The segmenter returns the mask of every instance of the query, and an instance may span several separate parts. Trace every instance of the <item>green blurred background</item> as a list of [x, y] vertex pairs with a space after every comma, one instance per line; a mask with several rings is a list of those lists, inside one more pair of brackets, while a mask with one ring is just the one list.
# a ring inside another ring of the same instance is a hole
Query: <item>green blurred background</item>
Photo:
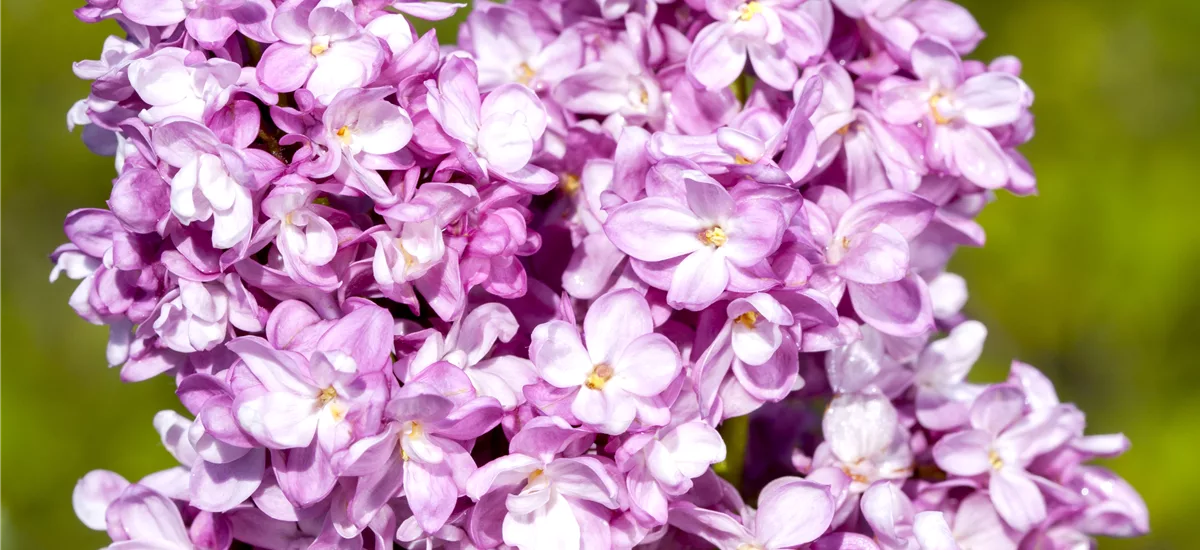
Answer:
[[[1136, 541], [1101, 541], [1103, 548], [1195, 548], [1193, 516], [1200, 507], [1200, 476], [1195, 465], [1200, 444], [1200, 338], [1193, 333], [1200, 310], [1200, 163], [1200, 57], [1196, 50], [1200, 3], [1196, 0], [965, 0], [989, 35], [975, 56], [980, 59], [1011, 53], [1024, 60], [1024, 77], [1035, 90], [1038, 137], [1024, 149], [1039, 175], [1040, 197], [1017, 198], [1003, 194], [982, 216], [990, 240], [986, 248], [962, 250], [952, 268], [968, 278], [972, 295], [968, 308], [991, 329], [980, 380], [1000, 380], [1013, 356], [1042, 367], [1058, 384], [1060, 396], [1088, 412], [1091, 433], [1124, 431], [1135, 444], [1131, 452], [1109, 464], [1139, 488], [1151, 509], [1152, 535]], [[113, 174], [112, 159], [91, 155], [65, 127], [65, 112], [88, 88], [71, 74], [70, 62], [98, 56], [104, 36], [117, 31], [116, 25], [84, 25], [70, 13], [83, 0], [5, 0], [0, 7], [3, 61], [0, 65], [0, 108], [4, 116], [0, 198], [2, 298], [0, 363], [5, 366], [0, 398], [2, 545], [10, 550], [102, 547], [108, 540], [77, 523], [69, 499], [76, 479], [94, 467], [115, 470], [130, 479], [173, 465], [150, 424], [154, 412], [177, 405], [169, 379], [124, 386], [104, 363], [105, 330], [78, 319], [66, 304], [74, 283], [48, 284], [48, 253], [64, 240], [60, 221], [72, 208], [103, 206]]]

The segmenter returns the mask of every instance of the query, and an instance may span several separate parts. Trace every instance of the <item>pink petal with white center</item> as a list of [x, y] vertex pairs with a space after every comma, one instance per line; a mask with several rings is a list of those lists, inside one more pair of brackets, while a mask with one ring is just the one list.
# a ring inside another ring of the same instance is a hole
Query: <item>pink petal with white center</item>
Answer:
[[666, 337], [660, 334], [645, 334], [623, 347], [613, 360], [614, 376], [612, 382], [618, 383], [622, 389], [632, 394], [644, 397], [652, 397], [664, 391], [679, 374], [682, 367], [678, 351], [673, 343]]
[[579, 550], [581, 546], [581, 531], [579, 523], [573, 513], [571, 504], [562, 496], [551, 492], [549, 500], [541, 507], [528, 514], [518, 514], [510, 512], [503, 520], [503, 534], [504, 542], [515, 547], [532, 550]]
[[1012, 75], [996, 72], [990, 72], [970, 77], [956, 90], [955, 101], [967, 122], [980, 127], [989, 128], [1010, 124], [1017, 121], [1024, 108], [1023, 101], [1026, 88], [1018, 78]]
[[109, 505], [131, 484], [118, 474], [104, 470], [94, 470], [87, 474], [77, 482], [72, 495], [72, 504], [77, 517], [89, 528], [95, 530], [104, 530], [106, 526], [105, 514]]
[[669, 521], [670, 525], [689, 533], [693, 533], [712, 544], [719, 550], [736, 550], [744, 545], [754, 544], [754, 537], [742, 524], [739, 520], [725, 513], [699, 508], [689, 502], [684, 501], [673, 506], [670, 512]]
[[768, 548], [784, 548], [797, 546], [813, 541], [827, 530], [832, 522], [835, 503], [828, 487], [794, 477], [783, 477], [766, 484], [759, 496], [759, 508], [755, 521], [755, 537]]
[[1024, 415], [1025, 395], [1019, 388], [1009, 385], [997, 385], [989, 388], [977, 397], [970, 413], [971, 423], [975, 428], [985, 431], [995, 437], [1019, 420]]
[[950, 151], [953, 165], [965, 178], [985, 189], [998, 189], [1004, 187], [1009, 181], [1008, 167], [1010, 161], [991, 133], [984, 129], [973, 125], [968, 125], [952, 130], [952, 150]]
[[635, 290], [626, 289], [608, 293], [596, 300], [589, 308], [584, 320], [584, 335], [587, 349], [593, 364], [614, 363], [618, 355], [636, 339], [653, 331], [654, 325], [649, 306], [645, 298]]
[[530, 357], [542, 378], [556, 387], [567, 388], [579, 386], [586, 381], [594, 366], [581, 340], [577, 328], [562, 321], [555, 320], [540, 325], [533, 331], [530, 349]]
[[822, 422], [823, 431], [833, 453], [840, 461], [851, 464], [880, 453], [886, 449], [895, 436], [898, 419], [898, 413], [886, 397], [879, 395], [846, 394], [835, 397], [828, 407]]
[[709, 229], [694, 213], [678, 203], [666, 198], [652, 197], [623, 205], [610, 212], [608, 219], [605, 223], [605, 233], [620, 250], [639, 260], [654, 262], [683, 256], [706, 247], [699, 235], [703, 231]]
[[319, 419], [317, 412], [315, 397], [298, 395], [284, 392], [271, 392], [239, 402], [236, 406], [236, 414], [239, 426], [257, 440], [271, 448], [282, 449], [305, 447], [311, 443], [316, 433]]
[[860, 284], [875, 285], [894, 282], [904, 278], [909, 268], [909, 250], [908, 241], [899, 232], [887, 225], [880, 225], [870, 232], [858, 233], [851, 237], [846, 255], [837, 263], [837, 271], [843, 278]]
[[913, 521], [913, 534], [923, 550], [958, 550], [960, 547], [953, 535], [943, 513], [936, 511], [925, 511], [916, 514]]
[[689, 76], [710, 90], [716, 90], [727, 87], [739, 77], [746, 63], [747, 50], [743, 41], [730, 39], [731, 24], [718, 22], [705, 27], [696, 37], [689, 52], [686, 64]]
[[899, 337], [908, 337], [921, 335], [934, 328], [929, 296], [924, 280], [918, 275], [911, 273], [906, 277], [898, 281], [876, 285], [848, 284], [847, 289], [855, 312], [868, 324], [886, 334]]
[[938, 442], [933, 449], [933, 457], [940, 468], [952, 474], [963, 476], [971, 476], [980, 474], [989, 470], [991, 463], [988, 450], [992, 440], [988, 433], [978, 430], [971, 430], [949, 434]]
[[921, 79], [941, 88], [953, 89], [959, 86], [963, 79], [963, 70], [962, 63], [957, 53], [947, 43], [935, 38], [926, 38], [917, 41], [912, 47], [911, 58], [914, 73]]
[[674, 271], [667, 296], [667, 301], [671, 306], [696, 311], [703, 309], [717, 300], [726, 289], [730, 278], [730, 271], [723, 254], [717, 247], [704, 246], [685, 257]]
[[1044, 520], [1047, 514], [1045, 499], [1037, 486], [1024, 471], [1014, 468], [1003, 468], [991, 475], [988, 487], [992, 502], [1001, 518], [1010, 526], [1019, 532], [1026, 532]]
[[268, 47], [257, 65], [256, 72], [257, 78], [267, 90], [280, 93], [292, 92], [302, 87], [313, 73], [317, 66], [317, 60], [310, 52], [308, 47], [301, 45], [294, 45], [278, 42]]

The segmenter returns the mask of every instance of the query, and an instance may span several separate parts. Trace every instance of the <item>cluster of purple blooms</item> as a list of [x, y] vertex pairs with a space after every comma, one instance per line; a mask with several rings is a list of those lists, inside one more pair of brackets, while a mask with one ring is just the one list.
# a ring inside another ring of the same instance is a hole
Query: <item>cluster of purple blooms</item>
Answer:
[[1123, 435], [1084, 435], [1085, 417], [1039, 371], [1018, 361], [1004, 383], [981, 385], [966, 381], [986, 338], [985, 326], [962, 315], [966, 283], [944, 268], [956, 246], [982, 246], [985, 233], [973, 219], [999, 188], [1022, 196], [1035, 192], [1034, 176], [1016, 147], [1032, 138], [1031, 94], [1016, 59], [963, 61], [984, 35], [968, 11], [945, 0], [524, 0], [474, 6], [452, 48], [414, 30], [412, 19], [444, 20], [464, 5], [398, 0], [91, 0], [76, 12], [84, 21], [116, 20], [128, 34], [106, 40], [100, 59], [74, 65], [92, 89], [67, 115], [91, 150], [117, 157], [109, 208], [71, 212], [53, 273], [80, 281], [69, 303], [85, 320], [111, 328], [107, 356], [126, 382], [171, 376], [186, 415], [164, 410], [152, 422], [178, 466], [131, 483], [115, 473], [95, 470], [78, 482], [73, 504], [84, 525], [110, 534], [113, 549], [498, 548], [533, 550], [632, 548], [817, 549], [1087, 548], [1095, 536], [1137, 536], [1149, 530], [1146, 505], [1124, 480], [1089, 460], [1121, 454], [1130, 445]]

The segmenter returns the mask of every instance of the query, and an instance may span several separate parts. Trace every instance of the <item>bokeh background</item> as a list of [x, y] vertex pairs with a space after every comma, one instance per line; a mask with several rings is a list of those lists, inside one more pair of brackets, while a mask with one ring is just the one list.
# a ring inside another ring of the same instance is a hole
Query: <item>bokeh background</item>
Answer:
[[[991, 327], [985, 359], [974, 375], [981, 380], [1000, 380], [1013, 356], [1042, 367], [1058, 384], [1060, 396], [1086, 410], [1092, 433], [1123, 431], [1135, 442], [1132, 451], [1109, 465], [1139, 487], [1151, 510], [1152, 535], [1136, 541], [1101, 541], [1101, 548], [1193, 548], [1200, 496], [1200, 337], [1195, 333], [1200, 311], [1200, 60], [1195, 48], [1200, 5], [1197, 0], [965, 0], [989, 35], [974, 57], [1014, 54], [1024, 60], [1024, 78], [1036, 91], [1037, 138], [1024, 149], [1039, 175], [1040, 196], [1025, 198], [1003, 195], [982, 215], [989, 241], [986, 248], [962, 250], [951, 267], [968, 278], [972, 295], [968, 309]], [[4, 0], [0, 8], [0, 109], [3, 115], [0, 179], [2, 275], [0, 442], [0, 545], [7, 549], [97, 548], [108, 540], [77, 523], [69, 501], [75, 480], [92, 468], [112, 469], [132, 479], [173, 465], [150, 424], [155, 411], [177, 405], [168, 379], [124, 386], [104, 363], [105, 330], [77, 319], [66, 303], [74, 283], [48, 284], [48, 253], [64, 240], [60, 221], [72, 208], [103, 206], [114, 170], [110, 158], [92, 156], [65, 126], [65, 112], [88, 88], [71, 74], [70, 62], [98, 56], [104, 36], [118, 31], [116, 25], [84, 25], [70, 13], [83, 0]]]

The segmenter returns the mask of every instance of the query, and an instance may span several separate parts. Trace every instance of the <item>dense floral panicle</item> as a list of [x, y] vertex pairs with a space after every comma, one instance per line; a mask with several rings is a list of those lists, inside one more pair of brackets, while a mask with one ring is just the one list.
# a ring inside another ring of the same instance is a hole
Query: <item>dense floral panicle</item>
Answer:
[[1084, 435], [1085, 417], [1038, 370], [1017, 361], [1002, 384], [977, 384], [968, 377], [989, 332], [965, 314], [966, 282], [945, 268], [956, 247], [985, 243], [976, 216], [1000, 188], [1023, 196], [1037, 191], [1033, 173], [1017, 148], [1033, 136], [1032, 95], [1014, 58], [965, 60], [984, 35], [969, 12], [947, 0], [525, 0], [473, 6], [452, 45], [415, 31], [414, 19], [444, 20], [466, 4], [396, 0], [90, 0], [75, 12], [85, 22], [113, 19], [126, 31], [73, 69], [92, 89], [66, 116], [92, 152], [114, 156], [117, 173], [106, 207], [70, 212], [51, 275], [79, 282], [68, 303], [85, 321], [110, 327], [107, 360], [127, 382], [170, 375], [185, 413], [162, 411], [151, 422], [178, 466], [133, 482], [99, 469], [80, 479], [72, 503], [85, 526], [109, 532], [113, 549], [347, 549], [431, 548], [548, 550], [625, 548], [822, 549], [1078, 548], [1099, 536], [1132, 537], [1148, 532], [1148, 510], [1132, 486], [1090, 460], [1118, 456], [1130, 447], [1123, 435]]

